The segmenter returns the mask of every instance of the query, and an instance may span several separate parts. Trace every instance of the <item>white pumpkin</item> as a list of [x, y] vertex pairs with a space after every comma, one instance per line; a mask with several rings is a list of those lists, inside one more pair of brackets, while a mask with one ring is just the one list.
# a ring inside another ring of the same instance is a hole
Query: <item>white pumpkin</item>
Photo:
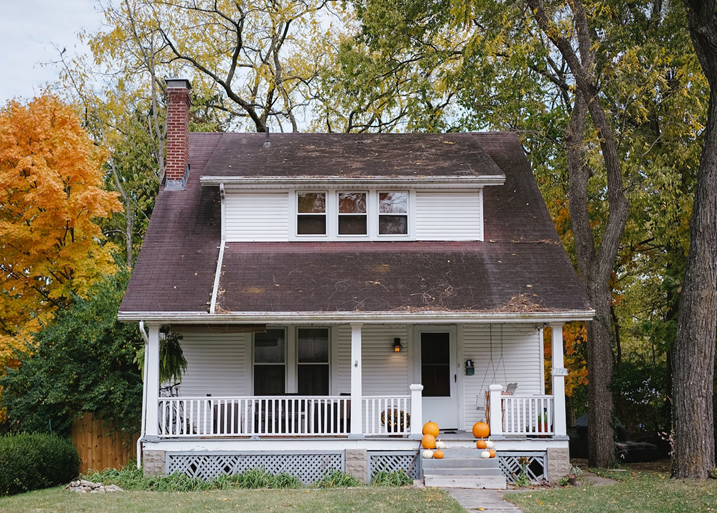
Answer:
[[436, 448], [439, 449], [445, 449], [445, 443], [439, 440], [439, 441], [436, 442]]
[[432, 459], [433, 457], [433, 451], [429, 450], [425, 450], [424, 452], [423, 450], [423, 458], [428, 459]]
[[488, 459], [490, 458], [490, 452], [488, 451], [483, 451], [481, 454], [481, 458]]
[[494, 447], [494, 443], [491, 441], [486, 441], [486, 445], [487, 449], [490, 449]]

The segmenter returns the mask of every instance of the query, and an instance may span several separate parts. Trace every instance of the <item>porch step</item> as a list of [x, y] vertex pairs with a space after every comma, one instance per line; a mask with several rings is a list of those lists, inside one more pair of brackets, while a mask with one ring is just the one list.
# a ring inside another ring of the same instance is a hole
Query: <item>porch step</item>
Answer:
[[424, 475], [439, 476], [477, 476], [475, 475], [484, 476], [503, 476], [502, 471], [498, 468], [485, 468], [479, 469], [468, 467], [435, 468], [426, 468], [424, 465]]
[[457, 488], [490, 489], [506, 489], [506, 480], [504, 476], [454, 476], [432, 475], [425, 475], [424, 482], [426, 487]]
[[447, 453], [445, 458], [441, 460], [433, 459], [422, 459], [423, 469], [436, 468], [467, 468], [482, 469], [499, 468], [497, 458], [488, 459], [476, 458], [448, 458]]
[[477, 459], [488, 463], [492, 459], [483, 459], [480, 457], [483, 450], [477, 449], [474, 444], [473, 447], [452, 447], [448, 446], [443, 450], [444, 454], [444, 459]]

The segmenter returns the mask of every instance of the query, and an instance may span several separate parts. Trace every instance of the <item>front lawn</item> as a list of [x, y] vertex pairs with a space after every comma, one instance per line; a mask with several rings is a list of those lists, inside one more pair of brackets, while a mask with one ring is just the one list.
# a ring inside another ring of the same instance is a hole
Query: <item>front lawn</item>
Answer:
[[622, 481], [613, 485], [575, 487], [569, 487], [544, 491], [535, 491], [507, 494], [506, 499], [520, 507], [524, 513], [543, 512], [596, 513], [626, 512], [635, 513], [684, 513], [717, 511], [717, 481], [689, 482], [671, 480], [668, 474], [651, 472], [630, 471], [603, 475]]
[[463, 512], [462, 508], [445, 491], [434, 489], [384, 488], [262, 490], [217, 490], [201, 492], [121, 492], [101, 494], [83, 494], [68, 492], [61, 488], [52, 488], [0, 499], [0, 512], [80, 512], [137, 513], [229, 511], [286, 511], [309, 512], [325, 511], [336, 512], [370, 511], [381, 512]]

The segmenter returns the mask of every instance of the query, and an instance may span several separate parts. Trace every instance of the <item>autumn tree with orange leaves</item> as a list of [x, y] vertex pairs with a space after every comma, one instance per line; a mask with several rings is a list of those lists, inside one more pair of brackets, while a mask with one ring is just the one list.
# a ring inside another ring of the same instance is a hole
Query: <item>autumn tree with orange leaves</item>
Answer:
[[112, 246], [105, 244], [103, 234], [95, 221], [122, 210], [116, 193], [103, 190], [105, 151], [94, 145], [83, 128], [74, 110], [48, 92], [24, 104], [14, 99], [0, 109], [0, 273], [0, 369], [11, 360], [13, 347], [27, 345], [30, 334], [51, 318], [54, 311], [67, 305], [75, 293], [83, 296], [98, 279], [116, 270], [112, 254]]

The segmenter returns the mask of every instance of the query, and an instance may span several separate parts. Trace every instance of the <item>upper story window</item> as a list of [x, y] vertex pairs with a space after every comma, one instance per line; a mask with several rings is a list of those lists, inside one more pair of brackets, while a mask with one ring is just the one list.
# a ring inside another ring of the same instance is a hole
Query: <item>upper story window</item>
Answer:
[[404, 235], [408, 234], [408, 192], [378, 192], [378, 213], [379, 221], [378, 226], [380, 235]]
[[368, 235], [367, 208], [367, 194], [364, 192], [338, 192], [338, 235]]
[[326, 217], [326, 192], [299, 192], [297, 195], [297, 235], [325, 235], [327, 226]]

